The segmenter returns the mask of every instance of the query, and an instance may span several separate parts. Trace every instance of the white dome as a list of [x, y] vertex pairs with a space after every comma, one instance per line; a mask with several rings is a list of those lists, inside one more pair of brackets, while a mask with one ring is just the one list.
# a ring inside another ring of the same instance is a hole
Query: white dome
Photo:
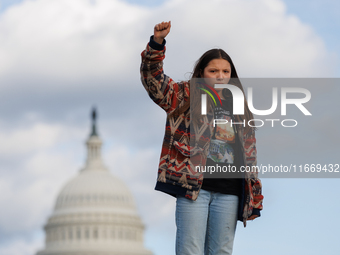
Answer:
[[61, 191], [56, 202], [54, 214], [61, 214], [73, 211], [77, 211], [77, 212], [86, 210], [109, 211], [115, 213], [125, 213], [133, 215], [137, 215], [137, 213], [133, 197], [124, 183], [116, 177], [112, 176], [108, 171], [84, 171], [68, 182]]
[[94, 123], [92, 133], [87, 142], [88, 155], [85, 167], [80, 171], [78, 175], [69, 181], [62, 189], [57, 198], [54, 210], [47, 223], [44, 228], [46, 233], [46, 248], [36, 254], [38, 255], [131, 255], [153, 255], [150, 251], [145, 249], [143, 243], [144, 226], [138, 214], [133, 197], [126, 185], [116, 177], [110, 174], [107, 168], [103, 165], [100, 151], [102, 143], [96, 132]]

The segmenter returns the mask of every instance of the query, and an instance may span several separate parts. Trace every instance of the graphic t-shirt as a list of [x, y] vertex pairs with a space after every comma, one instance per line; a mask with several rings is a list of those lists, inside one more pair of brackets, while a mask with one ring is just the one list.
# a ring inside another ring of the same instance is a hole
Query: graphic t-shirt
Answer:
[[[235, 124], [231, 125], [231, 120], [235, 121], [232, 112], [232, 98], [228, 99], [222, 100], [222, 105], [215, 106], [214, 115], [214, 119], [218, 119], [214, 127], [209, 149], [209, 153], [207, 158], [206, 169], [210, 166], [215, 168], [215, 169], [224, 167], [225, 169], [229, 167], [229, 169], [234, 166], [234, 168], [239, 169], [241, 160], [241, 146], [237, 136]], [[219, 192], [226, 194], [240, 195], [241, 191], [241, 178], [228, 178], [228, 172], [223, 172], [223, 179], [220, 174], [205, 172], [202, 187], [202, 189]], [[211, 177], [218, 174], [219, 178]]]

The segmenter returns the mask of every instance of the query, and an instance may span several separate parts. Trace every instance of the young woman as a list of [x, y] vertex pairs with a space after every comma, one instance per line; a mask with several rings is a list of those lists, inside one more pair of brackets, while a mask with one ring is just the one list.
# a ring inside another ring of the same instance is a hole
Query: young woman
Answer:
[[[176, 254], [181, 255], [220, 254], [231, 254], [232, 250], [237, 219], [242, 221], [246, 227], [246, 221], [259, 217], [262, 206], [261, 183], [257, 176], [256, 171], [244, 172], [241, 178], [208, 178], [207, 174], [197, 171], [195, 167], [198, 163], [202, 167], [216, 164], [232, 167], [256, 166], [256, 151], [254, 129], [246, 123], [253, 117], [245, 101], [245, 115], [232, 115], [232, 97], [228, 89], [214, 89], [214, 84], [219, 83], [224, 84], [231, 83], [243, 90], [231, 58], [222, 49], [213, 49], [203, 54], [196, 64], [190, 81], [176, 82], [163, 73], [163, 62], [165, 50], [165, 38], [170, 31], [171, 22], [161, 22], [154, 27], [154, 33], [142, 54], [141, 79], [144, 86], [152, 100], [166, 111], [167, 117], [165, 134], [160, 159], [157, 182], [155, 189], [176, 197]], [[218, 105], [209, 96], [208, 103], [208, 114], [201, 116], [201, 95], [204, 91], [217, 97]], [[222, 125], [213, 125], [213, 118], [223, 119], [246, 124], [227, 127]]]

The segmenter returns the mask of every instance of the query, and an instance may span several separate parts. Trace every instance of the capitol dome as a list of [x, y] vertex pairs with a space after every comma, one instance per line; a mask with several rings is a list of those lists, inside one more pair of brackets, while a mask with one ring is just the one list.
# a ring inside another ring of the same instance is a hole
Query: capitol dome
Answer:
[[63, 187], [57, 198], [53, 213], [49, 218], [44, 228], [46, 235], [45, 242], [46, 246], [44, 250], [38, 252], [37, 255], [153, 255], [150, 251], [144, 248], [143, 240], [144, 230], [144, 226], [138, 214], [134, 199], [126, 185], [119, 179], [111, 174], [104, 165], [101, 158], [101, 148], [102, 142], [97, 134], [95, 121], [96, 117], [95, 111], [93, 111], [93, 118], [92, 132], [86, 143], [87, 147], [87, 158], [85, 166], [80, 172]]

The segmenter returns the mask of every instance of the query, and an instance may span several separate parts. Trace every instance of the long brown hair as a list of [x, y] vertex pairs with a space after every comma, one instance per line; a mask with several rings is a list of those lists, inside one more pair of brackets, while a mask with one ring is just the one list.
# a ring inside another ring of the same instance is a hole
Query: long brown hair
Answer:
[[[179, 115], [185, 112], [189, 109], [191, 103], [190, 98], [195, 98], [200, 99], [201, 97], [202, 90], [199, 89], [197, 83], [193, 81], [196, 78], [203, 78], [204, 69], [208, 66], [209, 62], [215, 59], [223, 59], [229, 62], [231, 67], [231, 75], [230, 84], [234, 85], [241, 89], [244, 95], [243, 87], [240, 81], [234, 65], [232, 60], [228, 54], [224, 50], [220, 49], [211, 49], [206, 52], [198, 59], [196, 63], [191, 77], [190, 84], [190, 96], [189, 100], [187, 100], [183, 106], [175, 110], [172, 114], [175, 115]], [[245, 131], [246, 133], [249, 129], [248, 121], [253, 119], [253, 115], [250, 111], [246, 100], [245, 98], [244, 103], [245, 115], [235, 115], [235, 119], [239, 122], [243, 122], [244, 119], [246, 124]], [[193, 108], [192, 113], [193, 116], [200, 116], [201, 106], [200, 108], [201, 100], [196, 100], [192, 103], [191, 108]], [[212, 99], [208, 96], [208, 111], [212, 110], [214, 105]], [[223, 92], [228, 91], [225, 88]], [[193, 96], [191, 93], [194, 93]], [[227, 93], [223, 93], [224, 95]]]

